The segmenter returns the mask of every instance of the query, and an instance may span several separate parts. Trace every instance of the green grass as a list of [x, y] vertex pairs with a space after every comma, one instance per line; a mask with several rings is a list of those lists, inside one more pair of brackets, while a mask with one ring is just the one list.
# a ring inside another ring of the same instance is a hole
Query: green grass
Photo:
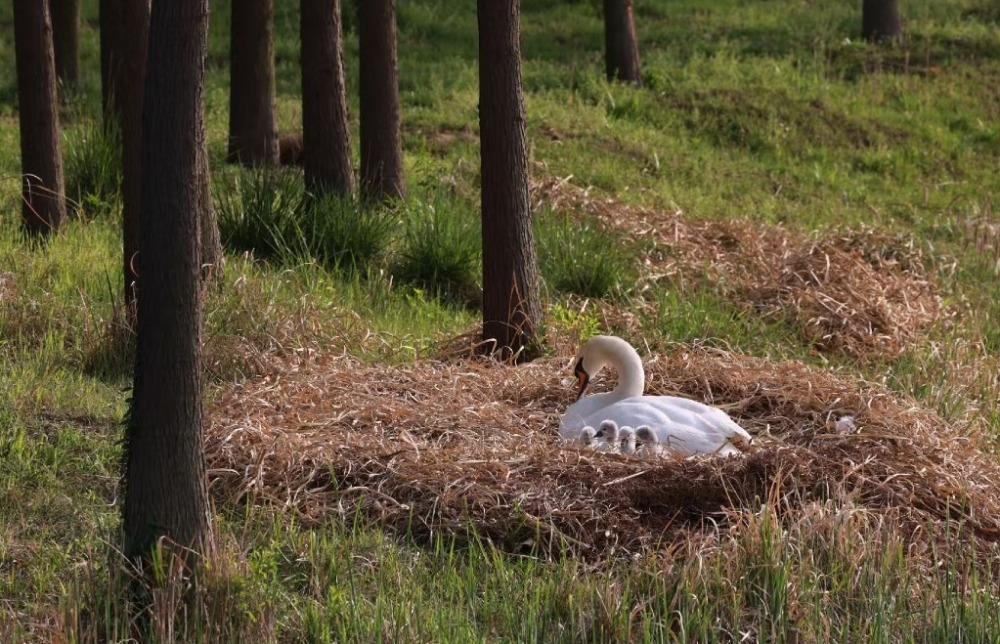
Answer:
[[[619, 236], [556, 212], [536, 212], [540, 267], [546, 283], [546, 325], [571, 333], [623, 332], [655, 349], [676, 342], [708, 342], [750, 354], [820, 362], [911, 396], [1000, 445], [1000, 244], [992, 201], [1000, 188], [1000, 40], [997, 11], [984, 0], [902, 3], [907, 37], [892, 48], [861, 44], [857, 3], [740, 2], [728, 0], [635, 3], [645, 86], [639, 89], [604, 82], [599, 3], [523, 1], [521, 22], [528, 130], [534, 176], [567, 177], [592, 195], [705, 219], [744, 217], [808, 233], [862, 225], [914, 235], [954, 316], [900, 359], [861, 367], [835, 355], [819, 355], [782, 322], [755, 317], [697, 276], [676, 273], [645, 280], [639, 256], [649, 242]], [[743, 516], [680, 552], [659, 552], [640, 561], [513, 558], [485, 544], [420, 543], [371, 525], [336, 520], [308, 531], [274, 509], [216, 507], [221, 552], [199, 591], [200, 612], [172, 621], [187, 640], [492, 641], [991, 641], [1000, 633], [995, 556], [978, 569], [960, 541], [937, 553], [910, 552], [896, 526], [871, 522], [855, 508], [813, 508], [808, 516], [778, 516], [767, 502], [759, 514]], [[399, 210], [369, 212], [343, 202], [309, 206], [297, 171], [261, 172], [226, 167], [229, 2], [212, 2], [206, 107], [214, 191], [228, 257], [224, 285], [205, 302], [205, 350], [208, 390], [256, 374], [259, 356], [311, 349], [397, 364], [433, 354], [436, 343], [475, 328], [479, 273], [476, 21], [473, 9], [438, 0], [399, 3], [399, 55], [408, 201]], [[132, 359], [116, 327], [122, 297], [113, 154], [98, 127], [97, 0], [84, 0], [83, 85], [61, 109], [68, 194], [85, 212], [44, 248], [29, 248], [19, 234], [18, 131], [14, 74], [0, 81], [0, 362], [0, 613], [1, 640], [124, 639], [119, 575], [107, 544], [116, 542], [118, 446]], [[297, 3], [276, 3], [277, 108], [281, 130], [300, 129]], [[357, 45], [353, 17], [347, 17], [346, 61], [350, 114], [357, 116]], [[0, 5], [0, 60], [14, 70], [11, 7]], [[634, 327], [606, 328], [602, 312], [617, 307], [635, 312]], [[163, 592], [162, 616], [175, 615]], [[350, 131], [357, 159], [357, 118]]]

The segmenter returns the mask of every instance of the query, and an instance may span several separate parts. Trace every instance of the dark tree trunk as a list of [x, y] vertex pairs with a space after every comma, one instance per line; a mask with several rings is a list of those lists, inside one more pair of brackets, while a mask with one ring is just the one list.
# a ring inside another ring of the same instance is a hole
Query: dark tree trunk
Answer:
[[606, 74], [609, 81], [617, 80], [641, 85], [640, 63], [634, 22], [632, 0], [604, 0], [605, 39], [606, 57]]
[[113, 97], [116, 86], [120, 84], [118, 80], [118, 72], [120, 57], [118, 51], [118, 37], [120, 26], [121, 12], [124, 0], [99, 0], [100, 55], [101, 91], [103, 113], [106, 123], [114, 122], [118, 126]]
[[519, 40], [519, 5], [517, 0], [478, 0], [481, 167], [482, 203], [484, 340], [504, 358], [530, 359], [536, 355], [540, 344], [536, 336], [541, 318], [541, 309], [529, 198], [524, 104], [522, 95]]
[[877, 42], [896, 39], [901, 35], [901, 28], [898, 5], [898, 0], [863, 0], [862, 7], [862, 35], [865, 40], [872, 42]]
[[206, 137], [203, 130], [200, 135], [198, 165], [198, 195], [201, 215], [200, 226], [200, 272], [203, 286], [216, 286], [222, 281], [224, 257], [218, 223], [211, 198], [211, 176]]
[[130, 0], [121, 4], [118, 42], [121, 59], [119, 69], [119, 76], [122, 80], [120, 90], [114, 94], [123, 147], [122, 188], [123, 201], [122, 216], [123, 221], [124, 281], [126, 300], [129, 304], [126, 310], [133, 311], [136, 295], [136, 265], [139, 246], [139, 223], [142, 206], [141, 192], [142, 172], [142, 110], [150, 10], [150, 0]]
[[301, 38], [303, 155], [306, 186], [311, 190], [344, 194], [353, 194], [354, 181], [349, 140], [347, 107], [342, 58], [342, 40], [340, 0], [301, 0]]
[[192, 566], [211, 543], [209, 510], [203, 449], [200, 359], [199, 218], [198, 159], [203, 127], [204, 60], [207, 36], [208, 0], [174, 0], [152, 4], [143, 108], [142, 187], [139, 269], [142, 294], [138, 302], [138, 339], [133, 398], [126, 432], [123, 515], [124, 554], [132, 560], [145, 560], [160, 542]]
[[361, 176], [362, 190], [366, 197], [377, 200], [388, 198], [404, 198], [405, 191], [400, 125], [398, 74], [396, 50], [396, 0], [365, 0], [358, 3], [359, 65]]
[[242, 0], [233, 4], [231, 11], [231, 40], [230, 63], [231, 76], [228, 160], [249, 165], [277, 165], [279, 160], [278, 139], [275, 111], [275, 85], [273, 31], [273, 0]]
[[79, 85], [80, 79], [80, 60], [79, 45], [80, 23], [80, 0], [49, 0], [53, 26], [56, 73], [59, 81], [68, 87], [75, 87]]
[[22, 174], [22, 220], [25, 231], [32, 235], [47, 234], [59, 228], [65, 216], [65, 206], [52, 31], [47, 2], [36, 0], [15, 0], [13, 4]]

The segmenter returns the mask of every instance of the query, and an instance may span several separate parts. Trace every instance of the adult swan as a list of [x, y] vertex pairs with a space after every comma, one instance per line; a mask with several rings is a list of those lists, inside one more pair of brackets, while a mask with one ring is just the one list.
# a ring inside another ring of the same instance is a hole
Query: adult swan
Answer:
[[[744, 446], [750, 443], [752, 437], [723, 411], [689, 399], [670, 396], [643, 396], [645, 378], [642, 362], [636, 350], [624, 340], [611, 336], [594, 336], [584, 346], [575, 361], [574, 373], [579, 383], [578, 400], [567, 409], [561, 420], [560, 435], [567, 440], [577, 439], [586, 427], [596, 427], [609, 420], [620, 426], [638, 427], [649, 426], [655, 434], [661, 450], [685, 457], [697, 454], [734, 455], [742, 452], [734, 444]], [[614, 368], [618, 374], [618, 386], [612, 391], [583, 397], [591, 379], [606, 366]]]

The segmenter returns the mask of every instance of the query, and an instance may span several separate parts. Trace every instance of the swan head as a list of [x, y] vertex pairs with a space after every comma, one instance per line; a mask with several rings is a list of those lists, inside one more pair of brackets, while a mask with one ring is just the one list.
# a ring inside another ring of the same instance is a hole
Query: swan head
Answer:
[[658, 442], [658, 438], [650, 426], [646, 425], [638, 427], [635, 431], [635, 439], [643, 444], [652, 444]]
[[624, 454], [634, 454], [636, 450], [636, 438], [635, 431], [630, 427], [621, 427], [619, 431], [619, 437], [621, 444], [621, 452]]
[[643, 379], [642, 364], [638, 354], [632, 346], [620, 338], [612, 336], [600, 335], [589, 338], [575, 358], [573, 372], [578, 385], [577, 401], [582, 398], [588, 387], [592, 378], [607, 366], [613, 366], [619, 373], [619, 377], [628, 377], [639, 380], [633, 387], [637, 387], [639, 395], [643, 388]]
[[601, 423], [599, 431], [595, 434], [596, 438], [599, 438], [606, 442], [609, 446], [616, 445], [619, 441], [619, 427], [613, 420], [606, 420]]

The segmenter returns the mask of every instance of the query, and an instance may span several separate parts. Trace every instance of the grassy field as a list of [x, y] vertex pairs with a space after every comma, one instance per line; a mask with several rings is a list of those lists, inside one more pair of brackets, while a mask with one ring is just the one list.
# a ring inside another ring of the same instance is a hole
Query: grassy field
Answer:
[[[812, 342], [790, 315], [762, 314], [742, 291], [689, 268], [652, 277], [661, 247], [647, 236], [538, 196], [536, 216], [551, 353], [568, 359], [568, 341], [600, 331], [617, 333], [655, 351], [697, 342], [771, 360], [797, 359], [847, 377], [883, 385], [900, 398], [932, 410], [982, 452], [993, 455], [1000, 441], [1000, 218], [991, 210], [1000, 186], [1000, 11], [987, 0], [901, 2], [907, 36], [899, 45], [876, 47], [858, 42], [858, 2], [638, 1], [635, 12], [646, 86], [639, 89], [604, 82], [599, 3], [522, 1], [522, 55], [533, 178], [589, 189], [587, 199], [613, 199], [624, 223], [635, 212], [678, 212], [689, 222], [740, 221], [749, 228], [778, 225], [789, 234], [819, 240], [856, 233], [893, 242], [917, 256], [945, 311], [891, 355], [844, 353]], [[512, 553], [461, 531], [416, 540], [360, 515], [307, 526], [266, 503], [216, 505], [219, 554], [206, 571], [192, 610], [183, 609], [168, 578], [158, 598], [155, 623], [163, 641], [327, 641], [994, 641], [1000, 638], [1000, 557], [989, 539], [970, 543], [959, 530], [924, 543], [913, 539], [913, 526], [833, 500], [790, 516], [770, 500], [692, 535], [688, 545], [596, 560]], [[399, 2], [399, 58], [408, 200], [387, 212], [360, 213], [346, 203], [319, 204], [315, 237], [305, 240], [297, 228], [268, 248], [253, 221], [281, 222], [305, 212], [296, 169], [258, 174], [223, 166], [227, 131], [229, 2], [212, 2], [206, 114], [216, 202], [228, 250], [224, 285], [204, 302], [207, 396], [260, 375], [273, 358], [311, 352], [399, 366], [435, 356], [444, 342], [476, 329], [479, 258], [476, 22], [473, 8], [439, 0]], [[97, 0], [84, 1], [83, 87], [62, 95], [67, 187], [80, 215], [44, 248], [31, 248], [19, 235], [19, 156], [11, 8], [0, 8], [0, 130], [0, 482], [0, 640], [117, 641], [126, 637], [125, 611], [115, 592], [125, 572], [109, 548], [117, 543], [119, 442], [131, 372], [130, 352], [115, 324], [121, 304], [115, 163], [98, 126]], [[297, 3], [278, 2], [275, 19], [279, 124], [283, 132], [300, 128]], [[353, 17], [346, 15], [348, 92], [357, 147], [357, 48]], [[372, 248], [345, 261], [342, 250]]]

